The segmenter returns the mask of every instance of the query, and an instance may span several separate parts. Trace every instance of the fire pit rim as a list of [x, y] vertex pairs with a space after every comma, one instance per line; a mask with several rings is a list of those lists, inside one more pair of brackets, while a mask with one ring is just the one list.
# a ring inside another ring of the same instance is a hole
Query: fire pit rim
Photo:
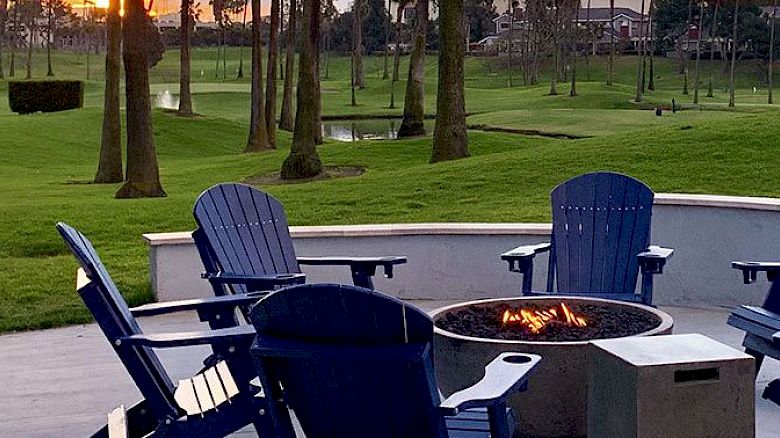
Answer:
[[656, 308], [637, 303], [607, 299], [582, 296], [556, 295], [541, 297], [537, 296], [529, 297], [515, 297], [484, 299], [480, 299], [457, 303], [437, 308], [429, 312], [429, 316], [434, 320], [434, 333], [442, 336], [465, 341], [479, 342], [497, 344], [527, 344], [541, 346], [552, 346], [583, 345], [603, 338], [597, 338], [579, 341], [543, 341], [513, 340], [475, 337], [457, 334], [438, 327], [435, 323], [438, 316], [455, 309], [477, 304], [486, 304], [517, 300], [540, 301], [560, 301], [573, 300], [581, 302], [598, 302], [635, 308], [649, 312], [657, 316], [662, 321], [658, 326], [650, 330], [629, 335], [610, 339], [618, 339], [639, 336], [651, 336], [666, 332], [673, 327], [673, 318], [668, 314]]

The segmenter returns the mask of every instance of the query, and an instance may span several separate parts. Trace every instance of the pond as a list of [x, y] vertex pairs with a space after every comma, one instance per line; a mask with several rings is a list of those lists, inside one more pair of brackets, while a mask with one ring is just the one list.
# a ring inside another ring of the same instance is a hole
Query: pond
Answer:
[[[322, 122], [322, 127], [323, 137], [340, 141], [349, 142], [361, 140], [382, 139], [395, 139], [397, 136], [397, 131], [401, 124], [401, 118], [376, 118], [378, 119], [340, 120], [326, 120]], [[431, 133], [434, 125], [434, 120], [426, 120], [425, 125], [426, 133]]]

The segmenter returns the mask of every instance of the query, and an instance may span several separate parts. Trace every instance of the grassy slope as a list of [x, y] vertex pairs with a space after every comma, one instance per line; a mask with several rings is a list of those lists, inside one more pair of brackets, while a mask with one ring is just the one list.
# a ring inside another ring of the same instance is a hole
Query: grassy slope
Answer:
[[[774, 111], [730, 112], [687, 111], [658, 118], [648, 111], [627, 111], [633, 87], [625, 84], [609, 88], [597, 83], [580, 83], [581, 97], [545, 96], [546, 85], [508, 90], [493, 88], [502, 76], [485, 74], [483, 60], [469, 59], [468, 104], [472, 123], [593, 135], [594, 139], [562, 140], [470, 131], [471, 159], [429, 165], [430, 139], [349, 143], [329, 142], [319, 150], [325, 164], [365, 166], [368, 172], [357, 178], [265, 187], [283, 200], [294, 225], [439, 221], [542, 221], [548, 218], [548, 191], [561, 180], [584, 171], [607, 169], [629, 173], [647, 181], [655, 190], [779, 196], [777, 142]], [[155, 127], [163, 183], [170, 196], [164, 199], [116, 200], [111, 197], [117, 186], [76, 185], [93, 177], [99, 142], [101, 83], [88, 83], [87, 109], [22, 117], [8, 114], [3, 101], [0, 106], [0, 135], [3, 151], [0, 155], [0, 275], [5, 285], [0, 297], [0, 331], [46, 327], [89, 320], [74, 292], [74, 264], [52, 227], [60, 219], [79, 227], [93, 240], [117, 282], [132, 303], [148, 301], [147, 254], [139, 235], [145, 232], [192, 229], [191, 206], [198, 193], [212, 184], [277, 170], [289, 146], [290, 134], [280, 133], [279, 151], [249, 156], [240, 154], [246, 137], [247, 90], [245, 81], [211, 83], [197, 75], [195, 106], [206, 118], [185, 121], [156, 110]], [[345, 61], [335, 59], [323, 99], [325, 114], [386, 114], [387, 83], [375, 79], [381, 60], [368, 58], [369, 88], [359, 94], [360, 108], [349, 108]], [[176, 78], [171, 55], [152, 74], [159, 90]], [[196, 67], [213, 68], [207, 52], [199, 51]], [[429, 60], [429, 97], [434, 95], [435, 60]], [[618, 77], [631, 78], [630, 60], [621, 60], [625, 65]], [[432, 113], [433, 98], [426, 103]], [[80, 65], [69, 70], [75, 76]], [[398, 83], [398, 98], [404, 88]]]

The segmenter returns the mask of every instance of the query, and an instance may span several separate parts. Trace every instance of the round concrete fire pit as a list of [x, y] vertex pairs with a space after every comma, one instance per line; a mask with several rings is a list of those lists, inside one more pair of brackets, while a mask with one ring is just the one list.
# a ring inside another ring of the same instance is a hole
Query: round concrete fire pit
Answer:
[[[540, 437], [578, 437], [587, 435], [586, 410], [588, 363], [586, 357], [589, 341], [597, 338], [584, 339], [576, 341], [546, 341], [494, 339], [453, 333], [439, 327], [447, 318], [473, 307], [499, 308], [508, 306], [518, 308], [528, 305], [532, 307], [551, 307], [563, 302], [574, 308], [591, 305], [614, 309], [613, 321], [625, 312], [636, 313], [645, 313], [658, 323], [648, 330], [623, 336], [645, 336], [671, 334], [673, 325], [672, 317], [656, 308], [619, 301], [577, 297], [556, 296], [541, 298], [536, 297], [495, 299], [466, 302], [437, 309], [430, 313], [436, 325], [434, 339], [436, 373], [440, 388], [447, 395], [477, 382], [484, 375], [484, 367], [501, 352], [521, 352], [542, 355], [542, 361], [529, 382], [528, 390], [509, 397], [509, 404], [516, 412], [520, 420], [519, 429], [523, 436]], [[496, 313], [496, 318], [501, 318], [501, 314]]]

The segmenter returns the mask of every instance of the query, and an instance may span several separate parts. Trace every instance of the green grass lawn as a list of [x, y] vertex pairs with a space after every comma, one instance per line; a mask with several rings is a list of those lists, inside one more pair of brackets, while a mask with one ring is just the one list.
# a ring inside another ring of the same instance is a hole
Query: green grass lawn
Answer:
[[[657, 117], [650, 111], [639, 111], [632, 102], [634, 58], [618, 58], [618, 85], [603, 86], [603, 64], [592, 63], [591, 83], [582, 72], [578, 98], [569, 97], [566, 83], [559, 86], [560, 96], [547, 96], [549, 84], [505, 89], [505, 72], [496, 60], [467, 59], [467, 104], [470, 124], [580, 135], [591, 138], [568, 140], [493, 132], [469, 131], [471, 159], [429, 165], [431, 138], [397, 141], [327, 142], [319, 150], [325, 165], [363, 166], [367, 171], [359, 177], [263, 187], [283, 201], [294, 225], [461, 221], [548, 221], [548, 191], [566, 178], [586, 171], [609, 170], [624, 172], [645, 180], [658, 192], [677, 192], [780, 196], [777, 113], [748, 89], [752, 75], [749, 65], [742, 70], [738, 111], [684, 111]], [[214, 50], [195, 50], [193, 90], [196, 110], [202, 117], [184, 120], [158, 109], [153, 116], [163, 184], [169, 196], [161, 199], [117, 200], [111, 197], [118, 186], [85, 184], [94, 176], [100, 136], [102, 93], [102, 69], [93, 55], [91, 72], [96, 79], [87, 83], [85, 108], [67, 112], [18, 116], [7, 110], [6, 81], [0, 81], [0, 274], [4, 287], [0, 295], [0, 331], [33, 329], [91, 320], [75, 293], [75, 264], [53, 227], [58, 220], [71, 223], [92, 239], [119, 286], [133, 305], [149, 301], [147, 250], [140, 237], [142, 233], [193, 229], [191, 207], [198, 194], [212, 184], [278, 171], [292, 137], [280, 131], [277, 151], [248, 155], [241, 153], [246, 140], [249, 99], [248, 79], [214, 79]], [[390, 82], [380, 80], [381, 57], [366, 59], [368, 87], [358, 93], [359, 107], [349, 106], [348, 59], [333, 58], [329, 78], [323, 81], [323, 114], [333, 116], [401, 114], [402, 109], [387, 109]], [[681, 99], [674, 61], [658, 60], [659, 89], [647, 97], [652, 104]], [[153, 92], [177, 90], [177, 53], [172, 50], [152, 72]], [[83, 77], [85, 58], [57, 53], [55, 71], [61, 77]], [[435, 113], [435, 57], [427, 60], [427, 112]], [[720, 109], [726, 98], [721, 89], [707, 108]], [[404, 82], [396, 84], [396, 102], [402, 102]], [[43, 58], [36, 53], [36, 71], [45, 72]], [[235, 50], [228, 70], [237, 65]]]

